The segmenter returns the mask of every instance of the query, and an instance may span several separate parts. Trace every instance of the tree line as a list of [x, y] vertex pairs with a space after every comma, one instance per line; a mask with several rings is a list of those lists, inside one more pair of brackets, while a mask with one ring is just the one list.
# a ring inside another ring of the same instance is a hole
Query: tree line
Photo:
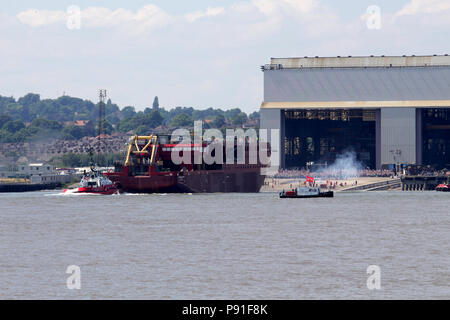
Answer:
[[[81, 138], [85, 136], [96, 136], [98, 132], [98, 104], [78, 98], [65, 95], [55, 99], [41, 99], [39, 94], [30, 93], [16, 100], [12, 97], [5, 97], [0, 95], [0, 142], [21, 142], [52, 138], [59, 138], [71, 140]], [[204, 120], [203, 128], [232, 128], [241, 127], [246, 124], [251, 127], [258, 126], [259, 120], [259, 111], [247, 114], [238, 108], [226, 110], [211, 108], [200, 110], [190, 107], [177, 107], [169, 110], [159, 107], [159, 97], [155, 97], [152, 106], [146, 108], [142, 111], [137, 111], [132, 105], [121, 108], [109, 99], [105, 105], [105, 119], [102, 125], [104, 133], [121, 132], [125, 133], [132, 131], [137, 134], [148, 134], [154, 129], [162, 126], [168, 129], [180, 127], [192, 127], [195, 120]]]

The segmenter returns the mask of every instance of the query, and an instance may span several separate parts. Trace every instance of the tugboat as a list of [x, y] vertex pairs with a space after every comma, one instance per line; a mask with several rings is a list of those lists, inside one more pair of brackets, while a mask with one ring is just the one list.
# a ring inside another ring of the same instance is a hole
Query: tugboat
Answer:
[[[119, 186], [117, 182], [113, 182], [109, 179], [103, 175], [101, 171], [95, 169], [93, 157], [93, 151], [91, 147], [89, 151], [90, 159], [90, 168], [91, 172], [87, 173], [85, 170], [81, 180], [78, 188], [72, 189], [64, 189], [62, 193], [67, 194], [79, 193], [83, 194], [94, 194], [109, 195], [119, 193]], [[106, 97], [106, 90], [102, 89], [99, 92], [100, 101], [99, 102], [99, 112], [98, 135], [98, 155], [100, 155], [101, 146], [102, 142], [102, 136], [104, 133], [103, 127], [103, 123], [105, 118], [105, 112], [104, 114], [105, 105], [104, 101]]]
[[448, 192], [450, 191], [450, 184], [439, 184], [436, 188], [435, 190], [437, 191]]
[[282, 198], [330, 198], [334, 197], [334, 192], [332, 191], [327, 191], [323, 192], [319, 189], [321, 188], [305, 187], [301, 187], [288, 191], [284, 191], [280, 192], [279, 197]]
[[118, 193], [119, 189], [117, 183], [114, 183], [103, 175], [99, 170], [95, 170], [94, 166], [92, 164], [90, 168], [91, 170], [90, 174], [85, 172], [81, 180], [78, 188], [72, 189], [64, 189], [62, 193], [69, 194], [77, 193], [90, 194], [96, 194], [109, 195]]

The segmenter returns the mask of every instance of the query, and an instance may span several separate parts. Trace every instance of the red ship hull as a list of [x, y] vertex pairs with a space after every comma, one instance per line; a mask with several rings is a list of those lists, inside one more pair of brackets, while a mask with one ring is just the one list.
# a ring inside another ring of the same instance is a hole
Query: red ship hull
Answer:
[[156, 173], [146, 176], [128, 176], [125, 172], [115, 173], [104, 173], [112, 181], [117, 182], [121, 191], [135, 193], [202, 193], [225, 192], [259, 192], [260, 189], [264, 182], [264, 176], [260, 173], [261, 168], [257, 166], [244, 166], [240, 168], [232, 167], [219, 170], [202, 170], [186, 172], [183, 176], [178, 176], [176, 172], [164, 173]]
[[168, 192], [175, 188], [177, 183], [177, 179], [176, 175], [171, 176], [169, 175], [136, 176], [131, 176], [121, 175], [110, 173], [105, 175], [112, 181], [117, 183], [121, 191], [133, 193], [149, 193]]

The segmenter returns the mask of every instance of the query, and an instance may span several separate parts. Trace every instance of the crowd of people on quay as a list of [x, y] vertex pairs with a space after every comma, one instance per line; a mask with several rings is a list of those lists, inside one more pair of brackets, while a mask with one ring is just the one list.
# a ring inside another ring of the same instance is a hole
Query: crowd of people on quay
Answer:
[[[299, 177], [299, 181], [294, 183], [286, 178], [289, 182], [288, 184], [284, 183], [282, 179], [280, 181], [274, 177], [271, 179], [265, 181], [264, 184], [266, 186], [273, 189], [276, 186], [285, 186], [291, 189], [296, 185], [302, 186], [313, 187], [318, 187], [328, 189], [334, 189], [339, 187], [343, 188], [350, 187], [358, 185], [358, 179], [339, 180], [332, 179], [330, 178], [326, 179], [319, 177], [314, 178], [310, 176], [305, 177]], [[297, 178], [295, 177], [289, 177], [292, 178]]]
[[405, 169], [405, 175], [416, 176], [448, 176], [450, 175], [450, 171], [446, 169], [438, 170], [436, 170], [428, 166], [410, 166], [406, 168]]
[[[280, 169], [272, 178], [297, 179], [305, 178], [308, 176], [317, 179], [345, 179], [357, 177], [393, 177], [397, 175], [395, 170], [390, 170], [384, 169], [380, 170], [370, 169], [363, 169], [331, 170], [323, 169], [319, 171], [314, 171], [303, 169], [292, 168], [288, 169]], [[450, 175], [450, 171], [446, 169], [437, 170], [430, 167], [420, 166], [408, 166], [402, 170], [399, 174], [407, 175], [430, 176]]]
[[264, 184], [268, 190], [277, 189], [291, 189], [297, 186], [319, 187], [322, 189], [343, 189], [353, 187], [373, 181], [371, 178], [397, 178], [404, 175], [439, 176], [443, 175], [450, 176], [450, 171], [446, 169], [440, 170], [436, 170], [430, 167], [411, 165], [396, 171], [393, 167], [393, 170], [384, 169], [380, 170], [370, 169], [359, 169], [349, 168], [347, 169], [325, 168], [315, 171], [302, 168], [297, 168], [281, 169], [272, 176], [268, 176]]
[[313, 171], [302, 169], [280, 169], [272, 178], [278, 178], [295, 179], [306, 178], [307, 176], [312, 177], [316, 179], [344, 179], [356, 177], [390, 177], [394, 175], [394, 172], [390, 170], [385, 170], [363, 169], [358, 170], [354, 169], [340, 170], [329, 170], [325, 169], [318, 171]]

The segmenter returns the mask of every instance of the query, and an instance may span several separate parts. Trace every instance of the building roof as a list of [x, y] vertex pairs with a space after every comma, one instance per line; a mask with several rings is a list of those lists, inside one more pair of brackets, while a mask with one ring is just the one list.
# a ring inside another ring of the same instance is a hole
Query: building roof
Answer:
[[403, 56], [373, 56], [323, 57], [299, 57], [277, 58], [271, 58], [271, 62], [270, 65], [265, 65], [263, 69], [284, 68], [282, 69], [291, 68], [346, 68], [357, 67], [361, 68], [376, 67], [416, 67], [439, 66], [450, 66], [450, 56], [447, 54], [443, 55]]
[[[373, 57], [319, 58], [294, 58], [280, 59], [272, 58], [272, 62], [280, 63], [264, 69], [264, 101], [261, 108], [359, 108], [399, 107], [450, 107], [450, 56], [418, 56], [416, 57]], [[304, 61], [308, 67], [292, 67]], [[285, 68], [286, 63], [291, 67]]]

